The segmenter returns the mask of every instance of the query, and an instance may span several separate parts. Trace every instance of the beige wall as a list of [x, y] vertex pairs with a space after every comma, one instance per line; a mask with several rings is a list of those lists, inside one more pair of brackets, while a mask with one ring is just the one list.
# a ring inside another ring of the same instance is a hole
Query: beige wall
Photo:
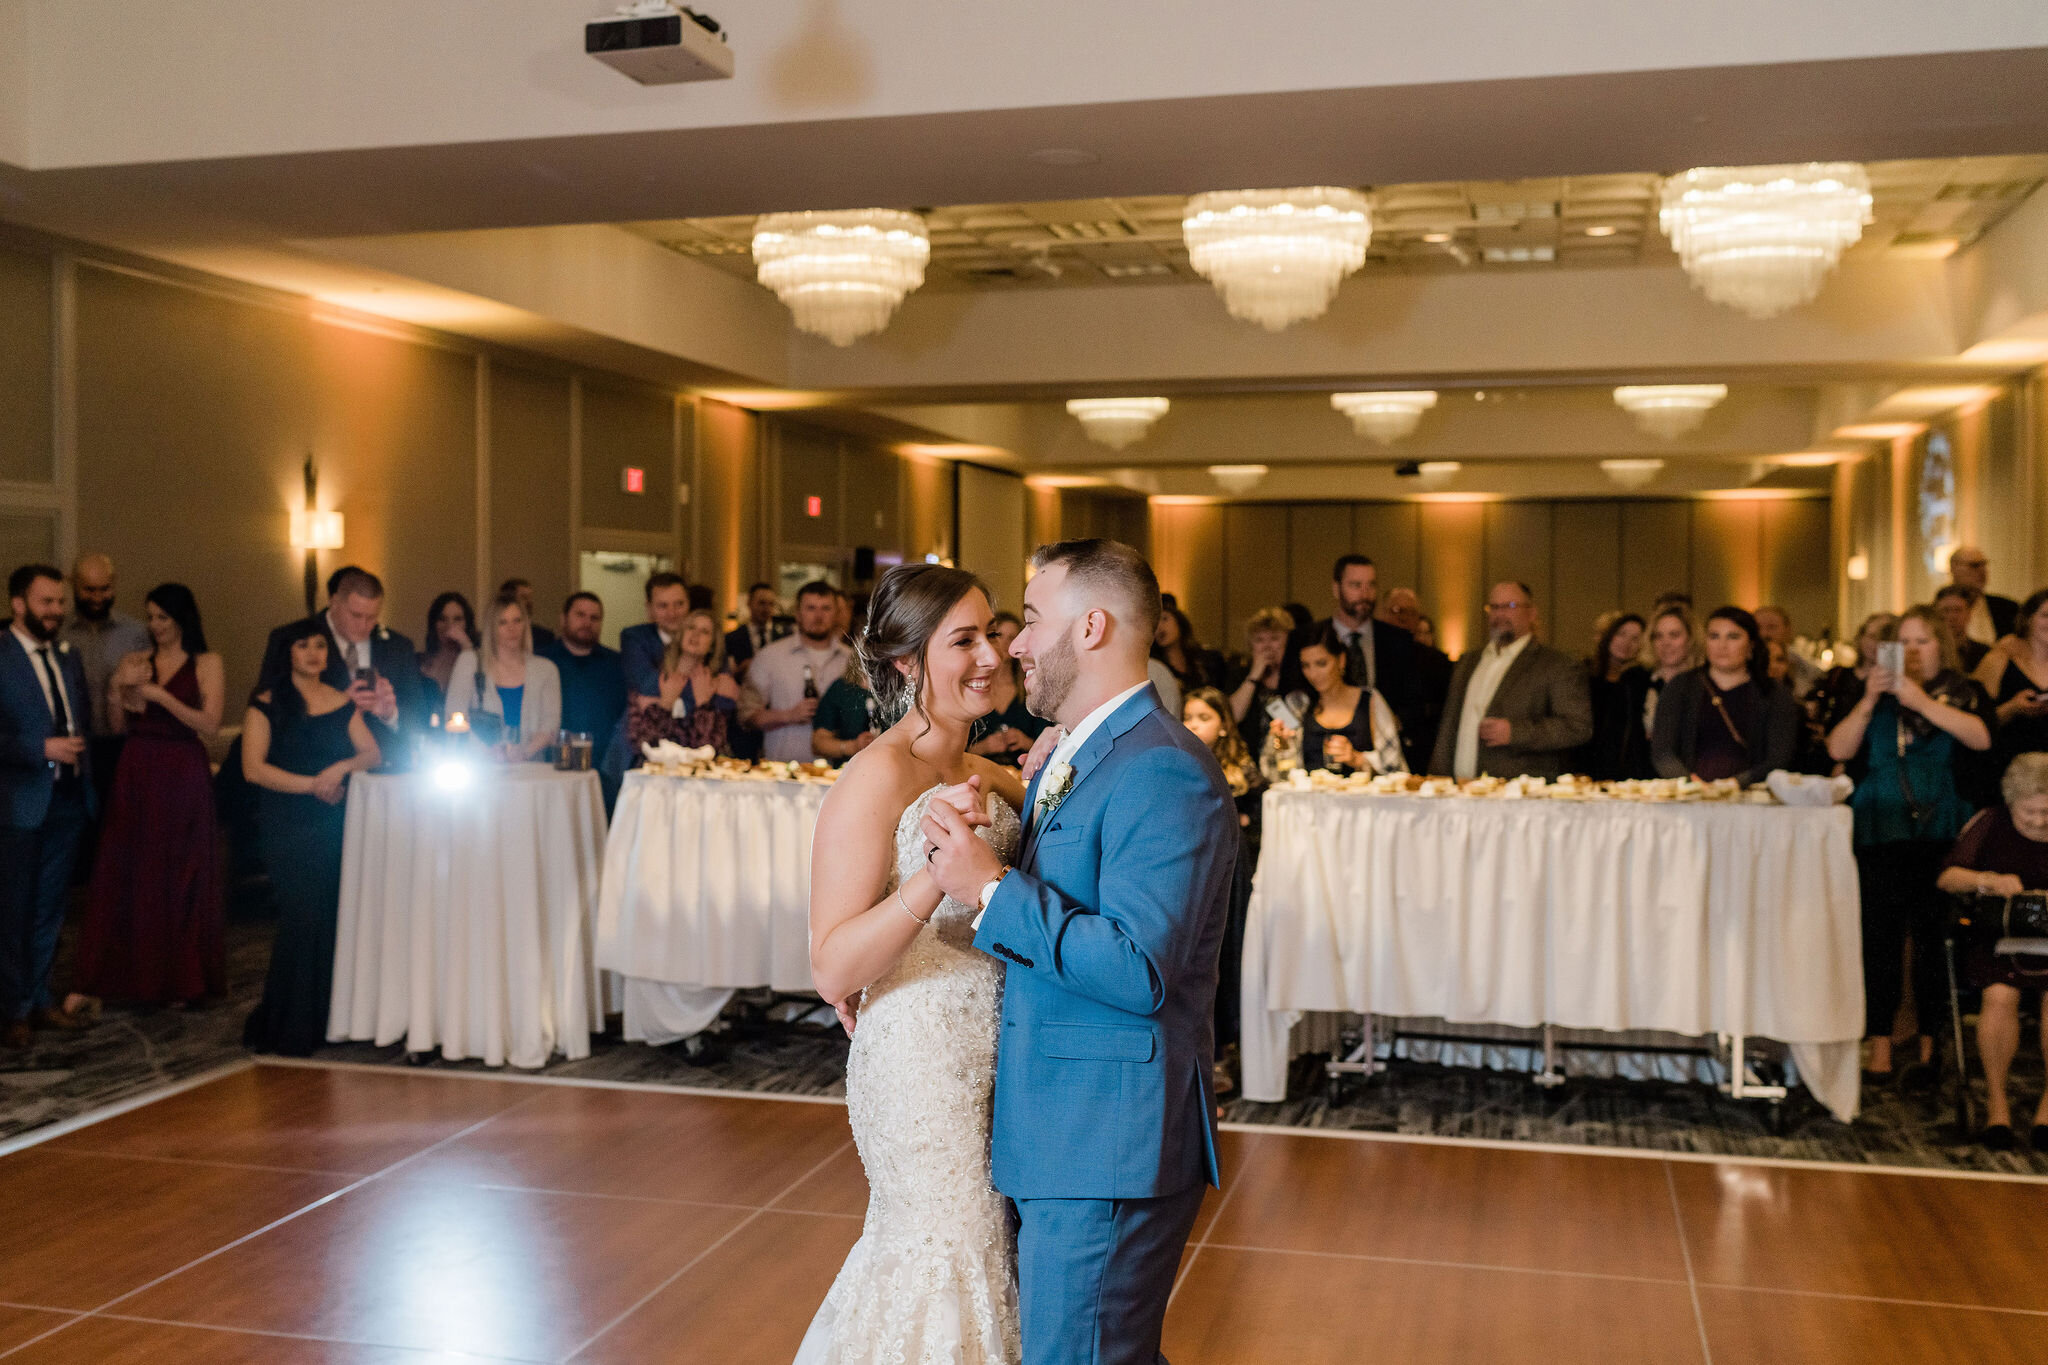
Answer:
[[959, 534], [958, 564], [980, 575], [989, 586], [998, 607], [1021, 612], [1027, 554], [1026, 489], [1021, 476], [974, 465], [958, 466]]
[[[85, 549], [112, 553], [121, 573], [121, 606], [135, 613], [149, 585], [173, 578], [193, 587], [237, 697], [253, 682], [266, 630], [303, 611], [303, 555], [288, 545], [289, 512], [303, 501], [302, 465], [310, 454], [318, 465], [320, 506], [344, 513], [345, 547], [319, 555], [319, 577], [348, 562], [369, 567], [387, 582], [385, 624], [418, 640], [429, 599], [449, 588], [480, 598], [507, 576], [533, 579], [545, 623], [574, 584], [576, 548], [625, 538], [683, 559], [689, 550], [674, 485], [693, 464], [691, 401], [626, 380], [315, 305], [310, 301], [22, 235], [0, 243], [0, 557], [12, 563]], [[649, 492], [639, 499], [617, 494], [617, 467], [627, 462], [647, 468]], [[722, 555], [745, 551], [738, 537], [720, 539]]]
[[1573, 652], [1585, 649], [1593, 617], [1615, 608], [1647, 609], [1657, 592], [1673, 588], [1689, 591], [1703, 610], [1731, 601], [1750, 607], [1768, 601], [1787, 607], [1800, 629], [1816, 631], [1834, 621], [1828, 502], [1820, 498], [1686, 501], [1154, 504], [1151, 510], [1152, 555], [1164, 589], [1176, 593], [1204, 643], [1240, 650], [1245, 620], [1259, 607], [1297, 600], [1322, 616], [1330, 609], [1330, 569], [1337, 555], [1356, 550], [1379, 565], [1381, 589], [1413, 586], [1438, 623], [1440, 642], [1454, 656], [1476, 640], [1480, 605], [1490, 584], [1510, 578], [1527, 582], [1535, 593], [1548, 639]]

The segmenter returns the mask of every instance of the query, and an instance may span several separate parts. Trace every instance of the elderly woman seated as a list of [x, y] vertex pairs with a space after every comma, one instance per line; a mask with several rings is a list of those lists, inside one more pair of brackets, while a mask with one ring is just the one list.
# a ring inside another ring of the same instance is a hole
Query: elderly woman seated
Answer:
[[[1958, 895], [2012, 896], [2026, 890], [2048, 890], [2048, 752], [2016, 756], [2002, 782], [2003, 805], [1980, 812], [1963, 828], [1938, 882], [1940, 889]], [[2022, 995], [2027, 993], [2038, 1007], [2043, 986], [2048, 984], [2048, 956], [1994, 954], [1988, 944], [1974, 950], [1968, 969], [1971, 983], [1984, 989], [1977, 1034], [1989, 1094], [1988, 1123], [1981, 1140], [1993, 1150], [2010, 1150], [2017, 1145], [2008, 1103], [2007, 1078], [2018, 1046]], [[2035, 1150], [2048, 1153], [2048, 1093], [2044, 1095], [2036, 1112], [2030, 1139]], [[2048, 1013], [2042, 1019], [2044, 1054], [2048, 1054]]]

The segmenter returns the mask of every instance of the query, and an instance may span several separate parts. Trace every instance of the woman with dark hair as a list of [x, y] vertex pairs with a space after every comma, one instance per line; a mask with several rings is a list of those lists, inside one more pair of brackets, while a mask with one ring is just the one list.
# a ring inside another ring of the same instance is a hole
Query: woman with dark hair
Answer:
[[1249, 901], [1260, 849], [1263, 799], [1267, 784], [1232, 715], [1230, 703], [1219, 689], [1202, 687], [1183, 699], [1182, 724], [1208, 747], [1222, 769], [1237, 808], [1240, 831], [1239, 852], [1234, 871], [1231, 900], [1220, 955], [1214, 1021], [1217, 1057], [1212, 1078], [1214, 1092], [1220, 1096], [1235, 1089], [1228, 1053], [1234, 1051], [1241, 1037], [1240, 986], [1243, 946]]
[[480, 643], [472, 607], [465, 595], [454, 590], [435, 596], [427, 612], [424, 640], [427, 647], [417, 655], [420, 673], [433, 682], [438, 690], [432, 701], [445, 701], [459, 658], [464, 652], [476, 649]]
[[[1298, 657], [1303, 676], [1316, 696], [1300, 730], [1300, 765], [1307, 770], [1326, 768], [1337, 772], [1368, 768], [1375, 744], [1372, 732], [1370, 690], [1345, 681], [1346, 648], [1332, 627], [1326, 627], [1321, 635], [1303, 644]], [[1285, 723], [1276, 719], [1272, 724], [1285, 734]]]
[[2020, 753], [2048, 751], [2048, 588], [2028, 596], [2016, 615], [2013, 634], [1991, 650], [1980, 665], [1975, 680], [1992, 695], [1998, 722], [1998, 754], [2001, 768]]
[[1651, 777], [1648, 737], [1643, 726], [1644, 703], [1649, 691], [1650, 673], [1637, 659], [1645, 643], [1646, 622], [1634, 612], [1612, 612], [1596, 621], [1596, 641], [1587, 667], [1594, 722], [1594, 735], [1580, 755], [1580, 771], [1597, 780]]
[[[1005, 660], [993, 647], [988, 592], [974, 574], [944, 566], [913, 563], [888, 569], [874, 594], [859, 651], [888, 729], [848, 763], [819, 811], [812, 847], [810, 947], [814, 983], [822, 997], [858, 1015], [847, 1062], [847, 1111], [872, 1192], [867, 1222], [804, 1339], [798, 1362], [868, 1359], [888, 1343], [915, 1343], [927, 1359], [1009, 1360], [1017, 1357], [1017, 1298], [1006, 1202], [988, 1184], [994, 1065], [1003, 977], [1001, 964], [971, 946], [978, 908], [946, 897], [929, 867], [924, 821], [937, 796], [978, 803], [980, 831], [1007, 864], [1020, 846], [1024, 787], [1015, 771], [966, 752], [971, 726], [989, 710], [988, 687]], [[908, 1294], [893, 1291], [909, 1280], [934, 1288]]]
[[324, 619], [315, 617], [285, 627], [278, 661], [261, 678], [244, 721], [242, 760], [244, 777], [259, 790], [258, 843], [280, 911], [262, 999], [244, 1026], [244, 1044], [259, 1052], [306, 1056], [325, 1042], [337, 928], [346, 785], [350, 775], [376, 767], [380, 752], [359, 711], [344, 694], [322, 681], [330, 647]]
[[1189, 618], [1177, 605], [1165, 605], [1155, 632], [1152, 656], [1165, 664], [1184, 693], [1204, 687], [1221, 685], [1221, 659], [1200, 645]]
[[1740, 607], [1724, 606], [1707, 616], [1704, 664], [1670, 679], [1657, 704], [1651, 746], [1652, 761], [1658, 776], [1672, 778], [1691, 776], [1703, 781], [1736, 779], [1746, 786], [1760, 782], [1776, 769], [1789, 769], [1796, 756], [1803, 715], [1788, 688], [1769, 679], [1766, 647], [1754, 616]]
[[219, 732], [226, 694], [221, 656], [209, 652], [196, 600], [186, 585], [165, 582], [146, 595], [146, 623], [154, 648], [122, 660], [109, 684], [107, 713], [111, 729], [126, 736], [107, 801], [78, 952], [77, 991], [96, 996], [177, 1007], [226, 992], [222, 892], [219, 873], [215, 810], [206, 742]]
[[1866, 773], [1851, 795], [1862, 904], [1869, 1071], [1880, 1076], [1891, 1074], [1894, 1025], [1903, 997], [1905, 945], [1912, 942], [1914, 990], [1921, 1064], [1929, 1063], [1946, 1014], [1942, 908], [1935, 884], [1954, 841], [1974, 811], [1972, 755], [1987, 752], [1992, 745], [1991, 707], [1981, 688], [1961, 674], [1952, 638], [1936, 609], [1916, 605], [1884, 632], [1883, 641], [1898, 643], [1903, 667], [1895, 673], [1880, 660], [1872, 670], [1864, 696], [1828, 737], [1828, 754], [1838, 762], [1858, 762]]

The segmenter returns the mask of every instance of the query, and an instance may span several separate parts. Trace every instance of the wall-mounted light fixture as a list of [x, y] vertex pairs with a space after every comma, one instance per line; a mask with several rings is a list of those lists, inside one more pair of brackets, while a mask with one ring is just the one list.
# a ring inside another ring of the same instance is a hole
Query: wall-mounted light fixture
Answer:
[[310, 616], [315, 609], [319, 582], [318, 555], [321, 550], [337, 550], [343, 547], [345, 535], [343, 514], [335, 511], [318, 509], [317, 469], [313, 457], [309, 453], [303, 465], [303, 506], [290, 512], [290, 545], [304, 553], [303, 584], [306, 609]]

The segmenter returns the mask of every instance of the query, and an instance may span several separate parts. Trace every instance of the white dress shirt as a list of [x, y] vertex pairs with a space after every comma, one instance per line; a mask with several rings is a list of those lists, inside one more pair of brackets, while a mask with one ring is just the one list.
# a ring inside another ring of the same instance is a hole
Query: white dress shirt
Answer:
[[[1068, 763], [1092, 734], [1123, 705], [1152, 683], [1149, 678], [1119, 693], [1090, 712], [1074, 729], [1063, 736], [1048, 759], [1043, 772], [1049, 774], [1056, 765]], [[1039, 798], [1025, 815], [1027, 831], [1045, 798], [1045, 782], [1041, 781]], [[987, 907], [983, 904], [971, 923], [971, 928], [978, 932]]]
[[[1055, 766], [1065, 763], [1070, 764], [1074, 756], [1091, 735], [1119, 708], [1150, 684], [1149, 678], [1116, 695], [1093, 710], [1071, 731], [1063, 736], [1048, 759], [1045, 770], [1048, 774]], [[1045, 783], [1041, 782], [1039, 799], [1028, 814], [1034, 819], [1045, 797]]]
[[1477, 775], [1480, 723], [1484, 718], [1502, 680], [1533, 636], [1526, 635], [1504, 647], [1491, 642], [1486, 646], [1469, 680], [1460, 719], [1454, 761], [1454, 775], [1460, 780], [1467, 780]]
[[[52, 680], [62, 693], [71, 728], [67, 733], [73, 735], [83, 734], [84, 714], [79, 708], [79, 700], [66, 691], [57, 642], [44, 642], [27, 633], [18, 622], [11, 625], [12, 633], [28, 655], [29, 667], [36, 678], [54, 722], [58, 710], [51, 694]], [[48, 671], [36, 656], [42, 650], [47, 650]]]

